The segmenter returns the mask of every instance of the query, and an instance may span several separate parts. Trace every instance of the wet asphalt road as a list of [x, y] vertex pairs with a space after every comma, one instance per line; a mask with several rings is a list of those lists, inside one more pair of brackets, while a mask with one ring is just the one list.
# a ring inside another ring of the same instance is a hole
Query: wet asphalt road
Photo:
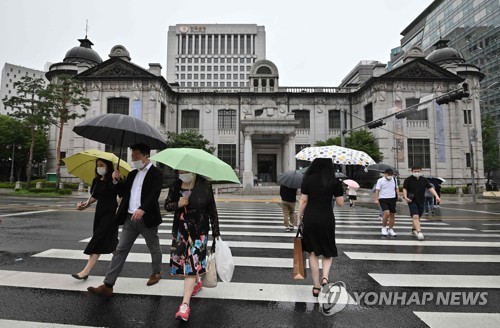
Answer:
[[[104, 327], [307, 327], [429, 327], [414, 312], [454, 312], [500, 313], [500, 287], [476, 288], [444, 288], [381, 286], [370, 274], [486, 275], [497, 276], [500, 271], [500, 262], [428, 262], [420, 261], [352, 260], [345, 252], [374, 252], [378, 253], [500, 255], [500, 247], [441, 246], [437, 247], [424, 246], [426, 241], [500, 242], [500, 212], [500, 204], [483, 204], [475, 206], [454, 204], [453, 206], [443, 206], [438, 214], [423, 221], [424, 233], [429, 232], [421, 245], [366, 245], [354, 243], [338, 243], [340, 254], [334, 261], [330, 275], [330, 281], [343, 281], [349, 294], [393, 292], [422, 295], [427, 292], [487, 292], [487, 304], [471, 306], [461, 305], [445, 306], [434, 303], [403, 305], [371, 304], [371, 299], [362, 299], [355, 305], [348, 305], [341, 311], [330, 316], [323, 314], [318, 303], [246, 300], [244, 294], [238, 300], [223, 298], [193, 298], [190, 322], [180, 323], [172, 320], [181, 300], [179, 296], [138, 295], [121, 293], [117, 287], [112, 298], [100, 297], [81, 291], [52, 288], [29, 288], [3, 284], [0, 276], [0, 327], [6, 325], [1, 320], [13, 320]], [[93, 211], [81, 212], [72, 209], [78, 199], [28, 199], [1, 195], [0, 204], [0, 270], [36, 273], [61, 274], [53, 279], [69, 279], [63, 284], [99, 285], [109, 262], [99, 261], [87, 282], [73, 281], [69, 274], [78, 272], [85, 265], [85, 260], [68, 258], [61, 259], [32, 256], [46, 250], [57, 249], [83, 251], [86, 244], [80, 241], [91, 236]], [[232, 282], [249, 284], [312, 285], [310, 274], [305, 281], [294, 281], [291, 277], [291, 269], [282, 267], [236, 266]], [[364, 223], [339, 223], [344, 216], [355, 222], [357, 216], [377, 215], [370, 204], [365, 207], [344, 208], [337, 212], [337, 239], [381, 240], [378, 228], [357, 228]], [[280, 210], [277, 203], [233, 202], [219, 202], [220, 212], [236, 213], [220, 219], [221, 224], [226, 224], [225, 220], [239, 220], [243, 215], [235, 214], [240, 211], [255, 213], [252, 219], [258, 220]], [[280, 237], [242, 235], [228, 235], [224, 240], [233, 241], [292, 243], [292, 238], [281, 235], [283, 228], [262, 228], [267, 224], [255, 223], [253, 228], [221, 228], [222, 237], [225, 231], [273, 232]], [[234, 257], [271, 258], [292, 258], [292, 249], [250, 248], [233, 247], [232, 252]], [[149, 263], [131, 263], [125, 265], [120, 277], [143, 279], [144, 285], [149, 275]], [[396, 240], [412, 240], [407, 231], [397, 224], [395, 230], [399, 234]], [[426, 221], [445, 224], [446, 230], [426, 230]], [[131, 252], [148, 254], [147, 246], [136, 243]], [[407, 217], [405, 206], [400, 208], [400, 217]], [[169, 254], [169, 245], [162, 245], [163, 254]], [[161, 239], [170, 239], [170, 234], [160, 234]], [[164, 273], [161, 283], [172, 278]], [[449, 235], [432, 235], [432, 233], [444, 233]], [[168, 271], [168, 265], [164, 264], [164, 272]], [[467, 227], [474, 230], [458, 230]], [[455, 237], [454, 232], [464, 234]], [[486, 232], [480, 230], [499, 230]]]

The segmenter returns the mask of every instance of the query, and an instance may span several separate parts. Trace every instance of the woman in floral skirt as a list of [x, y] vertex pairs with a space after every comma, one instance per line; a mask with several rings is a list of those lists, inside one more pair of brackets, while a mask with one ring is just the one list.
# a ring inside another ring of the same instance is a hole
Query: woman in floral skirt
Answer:
[[208, 237], [208, 233], [211, 225], [213, 238], [220, 236], [217, 211], [211, 183], [203, 177], [190, 172], [179, 171], [179, 177], [170, 188], [165, 204], [166, 211], [174, 212], [174, 217], [172, 229], [172, 242], [170, 263], [171, 267], [171, 275], [184, 276], [184, 287], [183, 300], [175, 316], [176, 319], [187, 321], [190, 313], [190, 298], [198, 293], [202, 286], [200, 276], [206, 272], [206, 261]]

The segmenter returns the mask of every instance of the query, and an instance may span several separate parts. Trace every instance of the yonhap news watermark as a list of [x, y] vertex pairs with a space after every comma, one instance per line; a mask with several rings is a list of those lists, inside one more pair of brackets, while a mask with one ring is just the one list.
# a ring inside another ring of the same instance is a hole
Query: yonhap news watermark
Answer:
[[488, 291], [437, 291], [433, 292], [425, 291], [416, 292], [398, 291], [376, 291], [359, 292], [353, 291], [349, 293], [344, 282], [339, 281], [337, 282], [328, 284], [322, 287], [318, 300], [320, 307], [322, 313], [329, 316], [342, 311], [348, 304], [352, 305], [371, 306], [423, 306], [427, 305], [446, 306], [485, 306], [488, 302]]

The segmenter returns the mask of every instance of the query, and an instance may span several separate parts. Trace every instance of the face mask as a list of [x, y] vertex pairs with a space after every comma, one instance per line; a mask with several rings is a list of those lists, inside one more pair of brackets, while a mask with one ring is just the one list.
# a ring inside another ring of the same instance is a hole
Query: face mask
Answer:
[[134, 167], [139, 170], [143, 167], [143, 163], [142, 160], [137, 160], [139, 161], [132, 161], [132, 163], [133, 167]]
[[105, 175], [107, 171], [105, 167], [97, 167], [97, 174], [101, 176], [104, 176]]
[[393, 179], [393, 176], [386, 176], [385, 178], [390, 181], [391, 180]]
[[179, 178], [184, 182], [186, 183], [190, 183], [193, 179], [194, 177], [193, 173], [187, 173], [185, 174], [179, 174]]
[[415, 172], [416, 173], [412, 173], [414, 177], [419, 178], [421, 175], [421, 173]]

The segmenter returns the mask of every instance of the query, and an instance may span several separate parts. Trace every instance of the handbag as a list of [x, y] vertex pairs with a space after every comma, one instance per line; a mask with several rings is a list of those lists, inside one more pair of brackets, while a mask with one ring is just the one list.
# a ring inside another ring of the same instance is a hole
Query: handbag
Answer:
[[216, 287], [218, 282], [217, 277], [216, 266], [216, 262], [215, 253], [209, 255], [208, 264], [207, 263], [206, 273], [203, 280], [203, 287], [212, 288]]
[[298, 229], [297, 233], [294, 239], [294, 256], [293, 275], [293, 279], [298, 280], [306, 279], [305, 260], [304, 253], [302, 247], [302, 224]]

